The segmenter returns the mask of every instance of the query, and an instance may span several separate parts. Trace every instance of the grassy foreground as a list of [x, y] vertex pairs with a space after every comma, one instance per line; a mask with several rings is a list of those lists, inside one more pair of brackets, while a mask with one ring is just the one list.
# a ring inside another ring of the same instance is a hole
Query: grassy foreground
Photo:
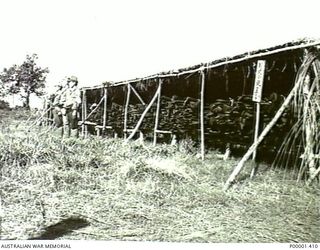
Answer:
[[179, 242], [320, 242], [319, 185], [306, 186], [293, 180], [283, 179], [283, 171], [270, 169], [266, 165], [261, 169], [254, 180], [248, 180], [249, 167], [242, 173], [238, 181], [226, 192], [222, 191], [223, 184], [239, 159], [231, 159], [225, 162], [218, 158], [215, 152], [208, 153], [206, 160], [201, 162], [196, 156], [196, 151], [189, 142], [176, 147], [165, 145], [151, 146], [146, 143], [142, 145], [135, 142], [125, 144], [122, 140], [89, 138], [85, 139], [72, 138], [61, 142], [58, 135], [45, 127], [33, 127], [29, 133], [25, 116], [14, 113], [4, 115], [0, 113], [0, 164], [1, 174], [0, 190], [1, 194], [0, 225], [1, 239], [29, 239], [41, 235], [47, 228], [68, 218], [82, 219], [88, 222], [84, 227], [71, 230], [62, 235], [57, 234], [59, 239], [129, 240]]

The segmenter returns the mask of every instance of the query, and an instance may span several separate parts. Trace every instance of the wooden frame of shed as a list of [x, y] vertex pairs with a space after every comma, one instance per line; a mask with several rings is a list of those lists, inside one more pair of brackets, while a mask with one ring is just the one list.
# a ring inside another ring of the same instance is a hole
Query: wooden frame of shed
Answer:
[[[175, 134], [174, 127], [164, 129], [159, 125], [163, 109], [161, 105], [164, 98], [171, 99], [173, 103], [177, 97], [183, 99], [185, 103], [192, 100], [196, 108], [199, 122], [193, 127], [194, 133], [199, 136], [198, 144], [200, 145], [201, 159], [205, 158], [205, 140], [211, 136], [206, 136], [206, 127], [208, 123], [205, 109], [218, 100], [226, 100], [233, 102], [240, 99], [244, 96], [251, 97], [256, 61], [261, 59], [267, 61], [266, 80], [263, 96], [267, 98], [275, 93], [286, 98], [294, 86], [294, 80], [303, 60], [306, 49], [317, 49], [320, 44], [320, 40], [302, 40], [267, 49], [246, 53], [230, 58], [225, 58], [208, 63], [197, 65], [176, 71], [164, 72], [146, 77], [113, 83], [106, 83], [99, 86], [81, 88], [82, 96], [81, 119], [82, 136], [86, 136], [88, 132], [88, 127], [93, 127], [98, 135], [104, 135], [109, 129], [116, 136], [121, 135], [126, 141], [134, 138], [144, 123], [148, 114], [152, 109], [153, 117], [149, 117], [153, 122], [143, 129], [152, 133], [152, 140], [155, 145], [160, 135]], [[140, 113], [136, 114], [133, 122], [128, 118], [133, 112], [129, 108], [132, 101], [134, 106], [140, 105]], [[114, 111], [115, 115], [112, 121], [111, 107], [118, 107], [119, 112]], [[89, 120], [94, 114], [98, 115], [95, 122]], [[115, 128], [114, 123], [122, 125]], [[270, 100], [265, 103], [274, 101]], [[100, 113], [96, 112], [100, 109]]]

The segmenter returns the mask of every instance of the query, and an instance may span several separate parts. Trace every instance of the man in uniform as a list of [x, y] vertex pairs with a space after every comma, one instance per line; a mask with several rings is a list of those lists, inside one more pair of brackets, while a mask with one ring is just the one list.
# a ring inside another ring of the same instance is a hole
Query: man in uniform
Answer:
[[69, 138], [71, 133], [71, 129], [73, 130], [78, 128], [78, 109], [81, 103], [80, 91], [78, 87], [78, 81], [77, 77], [73, 76], [67, 79], [67, 87], [64, 93], [62, 94], [60, 102], [62, 105], [62, 110], [61, 108], [63, 125], [64, 135], [68, 136]]
[[61, 128], [61, 135], [63, 135], [63, 131], [62, 124], [63, 126], [62, 115], [62, 109], [63, 105], [61, 102], [62, 96], [64, 93], [66, 89], [61, 85], [56, 85], [57, 89], [55, 93], [53, 95], [51, 99], [50, 97], [51, 101], [52, 109], [53, 119], [55, 127], [60, 128]]

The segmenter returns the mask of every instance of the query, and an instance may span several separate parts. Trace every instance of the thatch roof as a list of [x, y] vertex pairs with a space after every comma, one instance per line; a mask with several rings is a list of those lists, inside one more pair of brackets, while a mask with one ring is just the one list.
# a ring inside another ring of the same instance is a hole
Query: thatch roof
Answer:
[[[216, 60], [206, 63], [202, 63], [192, 66], [186, 68], [182, 68], [177, 70], [173, 70], [151, 75], [143, 78], [138, 78], [112, 83], [112, 86], [116, 86], [123, 85], [130, 83], [134, 83], [159, 78], [178, 77], [182, 75], [194, 73], [201, 70], [208, 69], [217, 68], [222, 66], [227, 65], [244, 62], [250, 60], [263, 57], [275, 55], [279, 53], [285, 52], [289, 52], [295, 50], [311, 47], [318, 46], [320, 45], [320, 39], [302, 39], [295, 41], [276, 46], [270, 48], [262, 49], [237, 55], [233, 57], [227, 57]], [[96, 89], [103, 88], [104, 84], [101, 85], [88, 87], [84, 87], [81, 89]]]

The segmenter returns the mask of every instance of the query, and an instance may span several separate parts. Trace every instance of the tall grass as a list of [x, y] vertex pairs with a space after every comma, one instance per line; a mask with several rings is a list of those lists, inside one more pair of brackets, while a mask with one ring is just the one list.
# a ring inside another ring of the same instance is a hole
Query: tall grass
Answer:
[[246, 177], [250, 174], [245, 172], [228, 192], [222, 192], [223, 185], [237, 159], [225, 161], [218, 158], [216, 152], [209, 152], [205, 161], [196, 158], [197, 150], [186, 141], [179, 146], [159, 145], [155, 146], [133, 142], [125, 143], [119, 139], [99, 139], [92, 137], [85, 139], [72, 138], [62, 141], [56, 131], [43, 127], [32, 127], [28, 133], [29, 124], [15, 118], [13, 113], [0, 134], [1, 202], [1, 239], [26, 239], [38, 236], [49, 226], [71, 217], [76, 217], [88, 220], [89, 226], [59, 237], [59, 239], [139, 240], [182, 242], [319, 242], [319, 190], [317, 186], [306, 187], [291, 180], [283, 181], [281, 170], [270, 170], [267, 166], [263, 166], [255, 179], [250, 182]]

